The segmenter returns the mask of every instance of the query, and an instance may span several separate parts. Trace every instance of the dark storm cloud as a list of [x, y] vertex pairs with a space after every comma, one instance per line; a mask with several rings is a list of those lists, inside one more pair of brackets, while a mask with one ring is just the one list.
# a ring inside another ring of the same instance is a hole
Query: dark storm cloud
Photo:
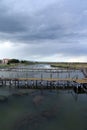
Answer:
[[[71, 0], [44, 0], [44, 2], [40, 0], [34, 1], [36, 0], [29, 0], [31, 1], [26, 0], [20, 1], [22, 0], [1, 0], [0, 3], [0, 41], [9, 41], [13, 43], [14, 43], [15, 48], [17, 45], [21, 46], [21, 44], [25, 44], [24, 48], [19, 47], [21, 48], [20, 53], [22, 50], [22, 54], [27, 56], [28, 54], [32, 55], [32, 51], [34, 55], [42, 55], [46, 56], [49, 55], [49, 56], [53, 54], [54, 55], [60, 53], [65, 56], [86, 56], [87, 54], [86, 49], [87, 51], [87, 44], [86, 46], [87, 38], [86, 40], [87, 34], [87, 1], [85, 0], [83, 1], [79, 0], [75, 1]], [[82, 45], [83, 43], [84, 41], [84, 46]]]
[[[5, 5], [5, 3], [2, 5], [1, 3], [1, 5], [3, 8], [1, 6], [0, 13], [0, 32], [3, 33], [7, 33], [7, 34], [11, 36], [11, 40], [14, 39], [19, 41], [20, 42], [29, 42], [29, 40], [49, 39], [59, 39], [65, 37], [70, 38], [68, 37], [73, 37], [71, 38], [78, 36], [79, 38], [79, 32], [78, 34], [74, 32], [71, 33], [71, 31], [67, 33], [66, 34], [67, 29], [72, 29], [74, 25], [74, 22], [72, 22], [72, 17], [69, 16], [71, 15], [66, 12], [67, 13], [63, 13], [66, 11], [61, 9], [63, 9], [63, 7], [61, 8], [57, 5], [59, 4], [54, 4], [50, 5], [43, 9], [38, 11], [38, 10], [32, 15], [28, 14], [24, 16], [24, 14], [22, 13], [18, 13], [15, 9], [15, 13], [10, 6], [8, 9]], [[66, 20], [64, 22], [64, 19], [69, 19], [66, 22]], [[71, 18], [71, 20], [70, 22], [69, 18]], [[14, 33], [12, 34], [14, 35], [10, 35], [10, 34]], [[3, 9], [4, 7], [6, 8], [4, 9]], [[21, 8], [20, 10], [22, 10]], [[68, 27], [67, 26], [68, 23]]]
[[[7, 8], [7, 5], [6, 7], [4, 2], [3, 6], [1, 3], [0, 5], [4, 7], [2, 8], [1, 6], [0, 15], [0, 32], [3, 33], [7, 33], [9, 38], [9, 34], [11, 36], [11, 40], [14, 39], [19, 41], [20, 42], [28, 42], [30, 40], [48, 39], [57, 39], [65, 36], [65, 32], [66, 30], [63, 24], [61, 24], [61, 20], [63, 20], [60, 15], [60, 8], [57, 8], [56, 4], [55, 4], [48, 6], [42, 10], [38, 11], [38, 10], [32, 15], [25, 14], [16, 12], [16, 9], [15, 12], [11, 9], [13, 8]], [[12, 34], [13, 32], [13, 36]], [[20, 36], [19, 34], [20, 32]], [[6, 9], [3, 9], [4, 8]]]
[[8, 14], [8, 9], [3, 10], [5, 9], [0, 9], [0, 31], [1, 33], [5, 33], [9, 34], [10, 33], [15, 33], [25, 31], [25, 29], [24, 25], [23, 25], [17, 15], [16, 17], [14, 14]]

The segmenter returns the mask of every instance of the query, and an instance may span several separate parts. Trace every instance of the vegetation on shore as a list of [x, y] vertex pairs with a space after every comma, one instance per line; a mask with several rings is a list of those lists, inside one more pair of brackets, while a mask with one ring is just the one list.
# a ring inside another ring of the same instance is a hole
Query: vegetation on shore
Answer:
[[28, 65], [33, 64], [36, 62], [24, 60], [12, 59], [10, 60], [9, 60], [7, 64], [9, 65], [10, 64], [30, 64]]
[[51, 67], [56, 67], [65, 68], [76, 69], [87, 68], [87, 63], [70, 63], [66, 62], [68, 63], [55, 63], [51, 64]]
[[13, 59], [9, 59], [11, 60], [8, 60], [8, 63], [4, 63], [0, 62], [0, 68], [8, 68], [17, 66], [22, 65], [31, 65], [36, 64], [36, 62], [24, 60]]
[[21, 65], [27, 65], [40, 64], [48, 64], [52, 66], [50, 67], [54, 67], [65, 68], [70, 69], [68, 68], [72, 69], [76, 69], [87, 68], [87, 63], [75, 62], [39, 62], [24, 60], [14, 59], [10, 59], [7, 64], [2, 64], [2, 62], [0, 59], [0, 68], [7, 68], [16, 66]]

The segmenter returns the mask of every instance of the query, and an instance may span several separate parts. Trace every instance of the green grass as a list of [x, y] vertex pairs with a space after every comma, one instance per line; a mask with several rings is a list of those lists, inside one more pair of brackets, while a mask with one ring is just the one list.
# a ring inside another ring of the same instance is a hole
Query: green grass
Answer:
[[55, 67], [66, 68], [76, 69], [87, 68], [87, 63], [55, 63], [51, 64], [51, 67]]

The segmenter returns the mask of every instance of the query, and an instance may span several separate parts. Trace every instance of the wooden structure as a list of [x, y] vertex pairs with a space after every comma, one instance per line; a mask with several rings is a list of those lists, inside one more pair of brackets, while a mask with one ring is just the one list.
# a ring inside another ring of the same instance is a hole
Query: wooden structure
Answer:
[[0, 78], [0, 86], [7, 86], [17, 88], [60, 88], [58, 87], [62, 88], [67, 87], [65, 88], [78, 87], [76, 88], [80, 87], [84, 87], [85, 86], [86, 88], [87, 82], [87, 78], [79, 79], [73, 79], [69, 78], [61, 79], [57, 78], [55, 79], [51, 78], [53, 79], [49, 78], [44, 78], [40, 77], [42, 78]]

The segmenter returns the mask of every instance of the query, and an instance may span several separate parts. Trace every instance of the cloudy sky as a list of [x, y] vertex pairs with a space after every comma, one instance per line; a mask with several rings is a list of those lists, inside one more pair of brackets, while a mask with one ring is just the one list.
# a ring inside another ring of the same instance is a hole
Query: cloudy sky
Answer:
[[73, 62], [75, 61], [79, 62], [83, 62], [87, 61], [87, 0], [0, 0], [0, 59], [5, 58], [14, 58], [31, 60], [38, 61], [69, 61]]

